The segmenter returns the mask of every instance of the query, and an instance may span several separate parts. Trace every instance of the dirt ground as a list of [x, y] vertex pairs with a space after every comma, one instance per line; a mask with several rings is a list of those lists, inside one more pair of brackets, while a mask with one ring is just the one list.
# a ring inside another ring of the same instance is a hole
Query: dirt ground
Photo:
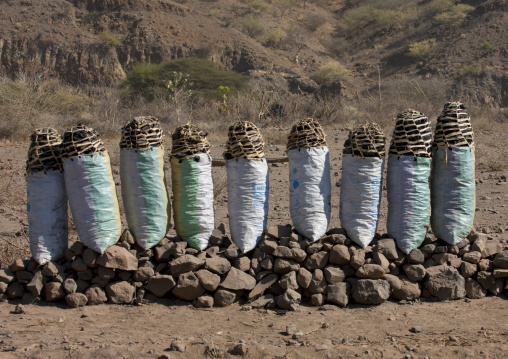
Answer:
[[[321, 309], [304, 305], [296, 313], [270, 310], [253, 310], [239, 302], [227, 308], [195, 309], [188, 302], [165, 299], [142, 306], [121, 306], [109, 304], [70, 310], [65, 304], [49, 304], [25, 305], [23, 314], [13, 314], [18, 302], [0, 303], [0, 358], [160, 358], [166, 355], [172, 358], [189, 357], [229, 357], [228, 351], [243, 341], [249, 357], [276, 358], [300, 358], [313, 357], [346, 358], [351, 357], [368, 358], [506, 358], [508, 347], [508, 304], [506, 296], [448, 302], [418, 302], [406, 304], [390, 302], [374, 307], [353, 305], [345, 309], [325, 306]], [[507, 188], [508, 162], [503, 133], [481, 132], [475, 134], [476, 145], [477, 208], [475, 222], [476, 229], [508, 244], [508, 227]], [[13, 251], [26, 252], [27, 225], [24, 171], [28, 143], [0, 142], [0, 263], [2, 268], [9, 265]], [[270, 199], [269, 224], [289, 224], [288, 163], [272, 163], [270, 167]], [[329, 129], [327, 133], [331, 153], [332, 199], [331, 227], [340, 227], [339, 210], [341, 152], [347, 131]], [[227, 214], [226, 168], [215, 165], [213, 172], [216, 190], [216, 223], [228, 223]], [[106, 141], [120, 200], [119, 166], [119, 152], [117, 141]], [[267, 144], [267, 158], [284, 158], [284, 146]], [[384, 191], [378, 233], [386, 232], [386, 191]], [[296, 341], [284, 333], [288, 324], [294, 324], [304, 335]], [[186, 344], [185, 352], [168, 351], [174, 338], [181, 338]], [[212, 156], [217, 159], [222, 158], [223, 144], [212, 144]]]

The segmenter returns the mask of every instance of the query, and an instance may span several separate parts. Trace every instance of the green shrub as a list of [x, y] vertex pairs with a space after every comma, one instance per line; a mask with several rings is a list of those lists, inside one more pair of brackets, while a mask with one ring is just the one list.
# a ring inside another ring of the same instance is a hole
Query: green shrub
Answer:
[[318, 83], [322, 85], [329, 84], [342, 78], [350, 74], [350, 70], [343, 65], [337, 61], [331, 61], [326, 64], [320, 67], [316, 74], [312, 78]]
[[484, 40], [481, 47], [480, 48], [487, 53], [493, 52], [497, 47], [486, 40]]
[[121, 35], [112, 33], [108, 31], [103, 31], [98, 37], [108, 45], [112, 47], [120, 47], [122, 44], [122, 37]]
[[261, 36], [267, 29], [267, 28], [260, 20], [260, 19], [252, 17], [253, 16], [247, 16], [244, 20], [242, 24], [244, 29], [249, 36], [254, 37]]
[[286, 34], [281, 28], [277, 28], [266, 37], [265, 44], [272, 47], [277, 47], [282, 39]]
[[428, 57], [436, 45], [436, 39], [432, 38], [432, 39], [425, 40], [417, 43], [410, 44], [409, 46], [409, 50], [408, 52], [409, 56], [421, 59]]
[[461, 74], [466, 75], [479, 75], [483, 73], [483, 62], [479, 60], [475, 61], [472, 61], [464, 63], [460, 65], [460, 70]]
[[437, 15], [435, 17], [436, 22], [443, 25], [452, 26], [457, 26], [461, 24], [465, 19], [470, 12], [474, 10], [474, 7], [469, 5], [463, 4], [457, 4], [448, 10]]
[[194, 58], [182, 58], [164, 62], [159, 64], [138, 64], [133, 67], [132, 71], [128, 73], [124, 85], [127, 90], [127, 95], [132, 96], [140, 94], [147, 100], [151, 101], [158, 95], [167, 93], [166, 82], [172, 79], [174, 73], [188, 74], [188, 80], [187, 87], [193, 94], [212, 99], [221, 99], [217, 92], [218, 87], [227, 84], [233, 94], [249, 89], [246, 82], [250, 78], [237, 72], [219, 69], [212, 61]]

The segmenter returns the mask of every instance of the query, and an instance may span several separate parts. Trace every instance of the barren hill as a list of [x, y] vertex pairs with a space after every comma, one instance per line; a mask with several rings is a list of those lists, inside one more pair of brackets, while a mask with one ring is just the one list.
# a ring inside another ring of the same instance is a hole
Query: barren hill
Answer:
[[113, 84], [124, 78], [134, 62], [158, 63], [165, 60], [184, 57], [208, 58], [222, 67], [253, 75], [259, 88], [286, 91], [314, 92], [323, 84], [316, 75], [324, 65], [337, 61], [350, 71], [339, 76], [348, 87], [350, 96], [386, 81], [395, 83], [402, 78], [436, 79], [446, 85], [450, 93], [472, 101], [502, 107], [508, 106], [507, 56], [508, 50], [508, 2], [504, 0], [474, 0], [459, 2], [448, 0], [381, 1], [377, 0], [348, 1], [236, 0], [221, 1], [187, 0], [174, 1], [162, 0], [55, 0], [4, 0], [0, 17], [1, 72], [11, 75], [24, 71], [45, 71], [53, 73], [73, 84]]

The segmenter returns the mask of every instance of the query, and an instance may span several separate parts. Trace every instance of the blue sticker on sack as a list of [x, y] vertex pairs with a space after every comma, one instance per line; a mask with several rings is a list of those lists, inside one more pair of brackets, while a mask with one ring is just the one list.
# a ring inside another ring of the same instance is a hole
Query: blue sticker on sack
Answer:
[[296, 180], [294, 180], [293, 183], [293, 188], [296, 189], [299, 187], [299, 182]]

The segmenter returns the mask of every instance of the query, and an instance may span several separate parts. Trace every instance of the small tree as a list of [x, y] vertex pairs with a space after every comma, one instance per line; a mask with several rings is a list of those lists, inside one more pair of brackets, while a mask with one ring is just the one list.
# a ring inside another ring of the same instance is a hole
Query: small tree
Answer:
[[409, 56], [422, 59], [428, 57], [436, 45], [436, 40], [437, 39], [434, 38], [426, 40], [416, 43], [410, 44], [409, 47], [409, 53], [408, 51]]
[[225, 86], [219, 86], [218, 91], [221, 95], [221, 101], [219, 102], [218, 111], [221, 113], [225, 113], [229, 111], [234, 110], [234, 105], [229, 104], [227, 95], [230, 91], [229, 87]]
[[346, 75], [350, 74], [350, 70], [348, 69], [338, 61], [331, 61], [326, 64], [320, 67], [317, 73], [312, 77], [315, 81], [323, 85], [327, 85], [339, 80]]
[[470, 12], [474, 10], [474, 7], [469, 5], [463, 4], [458, 4], [453, 6], [450, 10], [446, 11], [435, 16], [435, 20], [439, 23], [444, 25], [453, 26], [457, 26], [461, 24], [465, 19]]
[[187, 90], [187, 86], [188, 80], [189, 75], [183, 75], [183, 73], [174, 71], [171, 79], [163, 80], [165, 86], [168, 90], [170, 95], [170, 99], [174, 106], [177, 118], [179, 122], [182, 109], [181, 103], [183, 99], [188, 99], [192, 94], [192, 90]]

